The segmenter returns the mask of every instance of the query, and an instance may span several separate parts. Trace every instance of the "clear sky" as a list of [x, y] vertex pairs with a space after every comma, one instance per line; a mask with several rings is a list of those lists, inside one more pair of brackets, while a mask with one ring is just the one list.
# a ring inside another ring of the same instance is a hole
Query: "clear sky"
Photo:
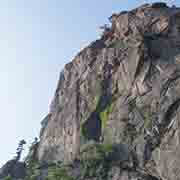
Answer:
[[[69, 62], [76, 53], [90, 42], [98, 38], [100, 33], [99, 28], [103, 24], [108, 22], [108, 18], [112, 13], [130, 9], [144, 3], [149, 3], [153, 1], [133, 0], [126, 0], [124, 1], [112, 0], [27, 0], [0, 0], [0, 88], [0, 140], [0, 165], [9, 159], [14, 155], [18, 141], [23, 138], [29, 143], [39, 134], [40, 122], [47, 113], [49, 105], [55, 90], [59, 74], [65, 63]], [[173, 3], [180, 6], [180, 0], [174, 0]]]

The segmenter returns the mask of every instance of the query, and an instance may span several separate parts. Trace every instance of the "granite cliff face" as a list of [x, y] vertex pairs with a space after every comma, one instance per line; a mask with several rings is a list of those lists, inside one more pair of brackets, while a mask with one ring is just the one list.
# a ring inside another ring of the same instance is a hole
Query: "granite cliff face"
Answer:
[[[136, 166], [158, 179], [180, 180], [180, 150], [179, 139], [180, 87], [180, 9], [175, 7], [168, 7], [163, 3], [155, 3], [152, 5], [146, 4], [138, 8], [128, 12], [122, 12], [118, 14], [113, 14], [110, 18], [113, 26], [109, 27], [105, 26], [102, 38], [92, 43], [78, 54], [73, 61], [66, 65], [64, 69], [61, 73], [57, 88], [48, 116], [43, 120], [38, 151], [38, 157], [40, 161], [53, 162], [71, 162], [78, 157], [81, 147], [92, 140], [98, 143], [105, 144], [109, 143], [114, 144], [122, 144], [130, 148], [136, 158]], [[124, 175], [118, 175], [118, 179], [134, 179]]]
[[[42, 128], [40, 134], [40, 141], [36, 150], [36, 156], [41, 164], [46, 163], [67, 164], [71, 163], [68, 170], [68, 176], [61, 172], [61, 176], [63, 180], [71, 180], [70, 176], [78, 180], [99, 180], [103, 179], [112, 180], [180, 180], [180, 146], [179, 142], [180, 104], [180, 8], [174, 7], [169, 7], [164, 3], [154, 3], [153, 5], [146, 4], [131, 11], [125, 11], [118, 14], [114, 14], [110, 17], [111, 27], [104, 26], [104, 31], [102, 37], [89, 45], [76, 56], [73, 61], [66, 65], [61, 73], [53, 101], [51, 105], [49, 114], [42, 122]], [[48, 174], [47, 168], [39, 168], [41, 170], [40, 180]]]

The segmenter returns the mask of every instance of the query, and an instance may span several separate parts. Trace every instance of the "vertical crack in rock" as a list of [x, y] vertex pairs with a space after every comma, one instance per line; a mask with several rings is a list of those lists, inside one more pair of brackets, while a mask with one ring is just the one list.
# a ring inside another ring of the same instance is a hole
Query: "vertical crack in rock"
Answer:
[[162, 124], [160, 124], [159, 130], [161, 134], [164, 134], [166, 132], [167, 128], [173, 119], [173, 117], [178, 109], [180, 105], [180, 99], [176, 100], [173, 104], [170, 105], [168, 109], [164, 115], [164, 119]]
[[108, 61], [106, 61], [103, 68], [104, 73], [103, 74], [103, 79], [101, 83], [101, 93], [100, 98], [97, 104], [97, 106], [94, 112], [91, 113], [90, 116], [84, 124], [83, 127], [85, 129], [86, 133], [86, 138], [90, 140], [91, 139], [96, 140], [94, 141], [99, 141], [102, 134], [102, 124], [103, 119], [101, 119], [100, 114], [100, 113], [104, 111], [111, 101], [112, 100], [111, 87], [111, 82], [112, 68], [113, 70], [112, 64], [109, 64]]

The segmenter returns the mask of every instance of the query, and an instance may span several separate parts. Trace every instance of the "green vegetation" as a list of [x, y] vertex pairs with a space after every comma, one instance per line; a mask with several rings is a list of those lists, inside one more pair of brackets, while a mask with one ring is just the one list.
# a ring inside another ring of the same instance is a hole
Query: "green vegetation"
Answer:
[[[78, 161], [79, 162], [80, 174], [78, 178], [76, 177], [77, 179], [82, 180], [88, 178], [95, 177], [99, 180], [106, 180], [108, 176], [108, 172], [111, 165], [110, 156], [113, 151], [113, 147], [112, 144], [100, 144], [96, 143], [93, 141], [89, 141], [87, 145], [86, 143], [81, 149], [80, 155]], [[72, 173], [72, 167], [68, 165], [56, 164], [51, 164], [53, 165], [49, 165], [47, 177], [46, 176], [45, 180], [75, 180], [70, 173], [71, 171]], [[27, 169], [27, 175], [25, 179], [26, 180], [37, 180], [40, 174], [40, 167], [39, 163], [31, 159], [28, 160]], [[9, 176], [4, 180], [12, 180]]]
[[128, 44], [122, 40], [115, 40], [113, 41], [112, 41], [110, 45], [109, 44], [108, 48], [113, 48], [122, 49], [123, 50], [128, 48]]
[[101, 144], [101, 147], [102, 151], [106, 157], [110, 155], [109, 154], [113, 152], [113, 145], [109, 143], [104, 143], [106, 144]]
[[94, 100], [95, 108], [96, 110], [100, 101], [100, 96], [98, 94], [97, 96], [95, 96]]
[[113, 143], [116, 136], [118, 136], [114, 133], [114, 129], [109, 127], [108, 127], [104, 129], [103, 134], [104, 138], [103, 142], [106, 144], [112, 144]]
[[29, 152], [25, 160], [26, 166], [26, 175], [25, 180], [36, 180], [37, 178], [40, 174], [39, 166], [40, 166], [35, 154], [36, 154], [37, 147], [38, 143], [38, 139], [36, 137], [34, 141], [29, 148]]
[[85, 138], [87, 137], [87, 130], [85, 126], [84, 125], [85, 122], [83, 122], [82, 124], [81, 122], [80, 131], [80, 135]]
[[113, 148], [111, 144], [100, 144], [92, 142], [89, 142], [89, 144], [84, 145], [81, 150], [80, 163], [81, 161], [81, 170], [83, 179], [88, 178], [95, 177], [99, 179], [99, 180], [104, 179], [102, 180], [106, 179], [108, 170], [110, 166], [110, 162], [108, 159], [108, 158], [112, 152], [113, 150]]
[[36, 180], [40, 174], [39, 165], [39, 163], [35, 161], [32, 160], [28, 165], [27, 163], [26, 174], [25, 180]]
[[[109, 116], [112, 112], [114, 107], [114, 101], [116, 101], [118, 92], [116, 91], [112, 97], [108, 100], [107, 101], [105, 105], [104, 104], [104, 99], [105, 92], [103, 93], [104, 95], [101, 95], [102, 92], [103, 82], [97, 84], [101, 84], [101, 91], [99, 87], [98, 90], [97, 94], [94, 98], [93, 101], [92, 105], [93, 103], [92, 113], [96, 113], [98, 117], [96, 118], [99, 119], [101, 122], [101, 130], [99, 131], [104, 131], [105, 127], [106, 129], [108, 118], [109, 120]], [[86, 141], [88, 136], [88, 130], [86, 125], [89, 115], [88, 116], [86, 115], [84, 119], [86, 120], [81, 121], [80, 130], [80, 134], [82, 138], [82, 139]]]
[[111, 153], [113, 148], [112, 144], [102, 144], [96, 143], [93, 141], [89, 141], [88, 144], [86, 144], [82, 146], [80, 151], [81, 157], [82, 159], [80, 160], [96, 159], [101, 159], [106, 157]]
[[12, 177], [9, 175], [5, 177], [4, 180], [12, 180]]
[[87, 135], [87, 128], [86, 130], [85, 124], [87, 120], [90, 113], [85, 113], [83, 118], [81, 119], [80, 124], [80, 135], [82, 142], [83, 140], [83, 145], [85, 141], [86, 141], [88, 133]]
[[151, 127], [151, 117], [150, 108], [146, 108], [143, 112], [144, 120], [144, 129], [152, 128]]
[[144, 117], [144, 128], [149, 128], [151, 125], [151, 121], [150, 112], [147, 111], [143, 113]]
[[113, 104], [111, 101], [111, 103], [107, 105], [104, 111], [100, 112], [100, 116], [102, 127], [103, 130], [106, 126], [110, 112], [111, 114], [113, 110]]
[[73, 180], [73, 177], [69, 176], [67, 172], [66, 168], [57, 166], [51, 166], [53, 167], [49, 167], [48, 171], [48, 175], [46, 179], [47, 180]]
[[[95, 97], [96, 104], [95, 113], [96, 111], [101, 121], [101, 127], [103, 131], [106, 127], [109, 116], [112, 112], [114, 107], [114, 103], [112, 102], [116, 101], [112, 98], [108, 104], [107, 102], [107, 104], [104, 109], [103, 107], [102, 109], [100, 99], [101, 99], [99, 96]], [[88, 118], [87, 117], [86, 121], [82, 122], [81, 121], [80, 129], [80, 133], [82, 137], [86, 139], [88, 135], [87, 132], [87, 127], [85, 125], [86, 122]]]

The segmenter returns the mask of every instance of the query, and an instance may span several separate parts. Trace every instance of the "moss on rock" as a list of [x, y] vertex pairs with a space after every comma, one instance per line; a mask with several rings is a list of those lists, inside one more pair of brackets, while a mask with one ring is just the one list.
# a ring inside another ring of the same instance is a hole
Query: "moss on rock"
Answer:
[[111, 101], [111, 103], [107, 105], [104, 111], [100, 112], [100, 116], [102, 127], [102, 129], [105, 129], [109, 116], [110, 112], [111, 114], [113, 110], [113, 104]]
[[128, 48], [128, 44], [122, 40], [116, 40], [112, 41], [109, 45], [108, 48], [113, 48], [120, 49], [124, 50]]

